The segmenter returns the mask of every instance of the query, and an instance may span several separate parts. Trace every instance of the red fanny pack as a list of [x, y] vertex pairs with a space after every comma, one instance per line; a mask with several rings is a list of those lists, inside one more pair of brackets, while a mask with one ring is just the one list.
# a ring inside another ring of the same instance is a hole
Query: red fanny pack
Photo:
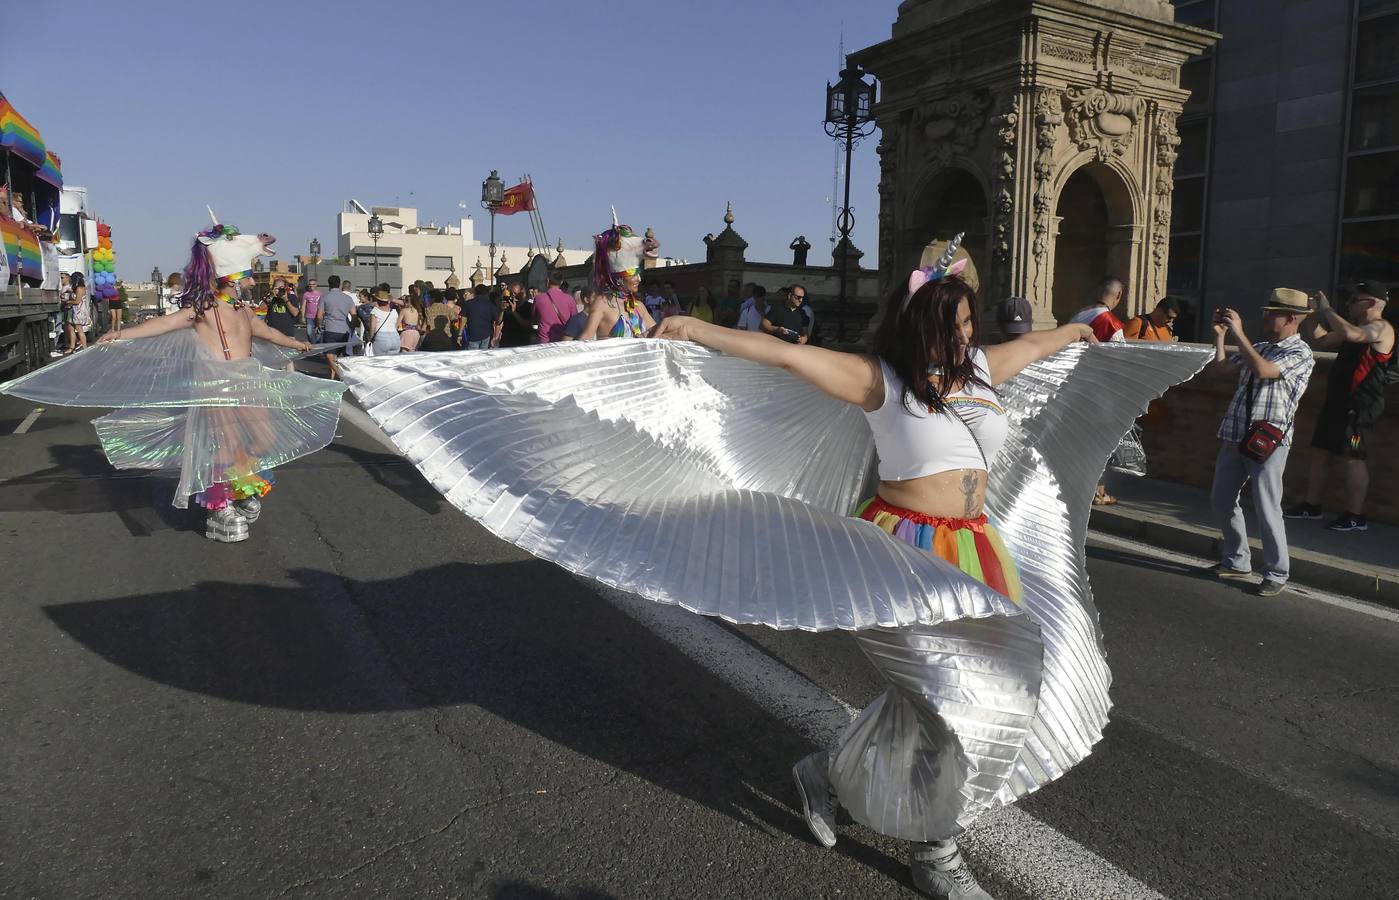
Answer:
[[[1265, 421], [1255, 421], [1250, 424], [1243, 439], [1239, 442], [1238, 449], [1241, 455], [1260, 464], [1266, 461], [1283, 442], [1285, 438], [1285, 431], [1272, 423]], [[1251, 417], [1253, 396], [1254, 378], [1250, 376], [1247, 389], [1245, 414]]]
[[1239, 452], [1245, 457], [1259, 463], [1265, 462], [1283, 441], [1286, 434], [1277, 426], [1265, 421], [1260, 421], [1252, 424], [1239, 444]]

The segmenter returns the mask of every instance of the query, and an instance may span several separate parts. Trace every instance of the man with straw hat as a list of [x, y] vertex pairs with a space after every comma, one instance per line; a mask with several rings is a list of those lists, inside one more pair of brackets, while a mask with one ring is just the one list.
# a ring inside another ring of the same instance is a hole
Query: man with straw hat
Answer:
[[[1263, 341], [1250, 342], [1237, 311], [1228, 308], [1215, 311], [1215, 360], [1207, 371], [1238, 373], [1239, 383], [1217, 433], [1222, 443], [1217, 458], [1211, 497], [1212, 509], [1220, 521], [1224, 538], [1221, 562], [1209, 571], [1218, 578], [1238, 581], [1251, 580], [1252, 564], [1240, 494], [1245, 482], [1253, 482], [1251, 491], [1264, 548], [1263, 578], [1253, 591], [1260, 596], [1274, 596], [1280, 593], [1289, 576], [1289, 556], [1282, 507], [1282, 479], [1293, 437], [1295, 414], [1315, 364], [1311, 349], [1297, 332], [1311, 310], [1307, 294], [1296, 289], [1274, 288], [1262, 309]], [[1239, 349], [1230, 355], [1225, 348], [1226, 339], [1232, 339]]]

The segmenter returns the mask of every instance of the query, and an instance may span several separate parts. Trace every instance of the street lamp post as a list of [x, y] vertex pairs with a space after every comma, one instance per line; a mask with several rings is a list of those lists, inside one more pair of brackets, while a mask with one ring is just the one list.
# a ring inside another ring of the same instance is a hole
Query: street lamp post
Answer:
[[850, 249], [850, 236], [854, 223], [853, 211], [850, 206], [851, 162], [853, 146], [874, 132], [873, 108], [877, 86], [873, 80], [866, 81], [862, 67], [847, 60], [846, 66], [840, 73], [840, 80], [836, 85], [827, 84], [824, 126], [827, 134], [845, 143], [845, 171], [843, 205], [837, 221], [840, 238], [837, 248], [837, 263], [840, 269], [838, 308], [837, 340], [843, 342], [847, 339], [846, 328], [848, 313], [847, 273], [848, 269], [846, 252]]
[[378, 274], [379, 257], [378, 252], [378, 243], [383, 234], [383, 222], [376, 213], [370, 217], [368, 224], [368, 230], [374, 245], [373, 280], [373, 291], [377, 292], [379, 283]]
[[497, 170], [492, 170], [489, 176], [482, 184], [481, 202], [483, 207], [490, 212], [490, 241], [489, 245], [490, 267], [489, 276], [491, 286], [495, 285], [495, 269], [494, 260], [497, 248], [494, 232], [494, 222], [497, 209], [504, 201], [504, 185], [498, 174]]
[[158, 266], [153, 268], [151, 276], [156, 296], [157, 304], [157, 315], [164, 316], [164, 297], [162, 287], [163, 276]]
[[309, 261], [307, 271], [303, 273], [305, 278], [308, 282], [316, 274], [309, 270], [311, 265], [318, 265], [321, 251], [321, 245], [318, 239], [314, 238], [310, 241], [308, 249]]

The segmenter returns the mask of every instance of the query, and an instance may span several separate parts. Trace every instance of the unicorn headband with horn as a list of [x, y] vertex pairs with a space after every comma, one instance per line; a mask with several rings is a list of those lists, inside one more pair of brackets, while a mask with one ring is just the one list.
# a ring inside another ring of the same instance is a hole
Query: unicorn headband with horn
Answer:
[[959, 275], [967, 267], [968, 257], [953, 262], [966, 232], [959, 232], [952, 239], [943, 253], [932, 267], [920, 267], [910, 274], [907, 285], [907, 292], [900, 308], [900, 315], [906, 310], [913, 295], [927, 283], [938, 280], [948, 275]]

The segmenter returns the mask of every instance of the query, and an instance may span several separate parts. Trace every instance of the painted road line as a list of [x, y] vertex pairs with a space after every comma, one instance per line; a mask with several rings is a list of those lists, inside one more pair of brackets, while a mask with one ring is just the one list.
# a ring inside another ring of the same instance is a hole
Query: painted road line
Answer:
[[29, 413], [29, 414], [14, 430], [13, 434], [22, 434], [27, 433], [37, 419], [44, 411], [44, 407], [37, 407]]
[[[856, 714], [852, 706], [714, 622], [677, 607], [666, 606], [580, 578], [579, 582], [598, 592], [619, 609], [759, 705], [775, 717], [819, 747], [830, 744]], [[982, 815], [961, 839], [978, 865], [994, 870], [999, 877], [1034, 897], [1113, 898], [1117, 900], [1166, 900], [1163, 896], [1081, 845], [1018, 807], [1010, 805]]]
[[[1164, 560], [1195, 569], [1201, 569], [1214, 565], [1217, 561], [1165, 549], [1113, 535], [1090, 530], [1088, 534], [1090, 543], [1128, 551], [1152, 560]], [[1289, 583], [1284, 590], [1304, 598], [1317, 601], [1349, 611], [1393, 622], [1399, 623], [1399, 610], [1362, 600]]]

